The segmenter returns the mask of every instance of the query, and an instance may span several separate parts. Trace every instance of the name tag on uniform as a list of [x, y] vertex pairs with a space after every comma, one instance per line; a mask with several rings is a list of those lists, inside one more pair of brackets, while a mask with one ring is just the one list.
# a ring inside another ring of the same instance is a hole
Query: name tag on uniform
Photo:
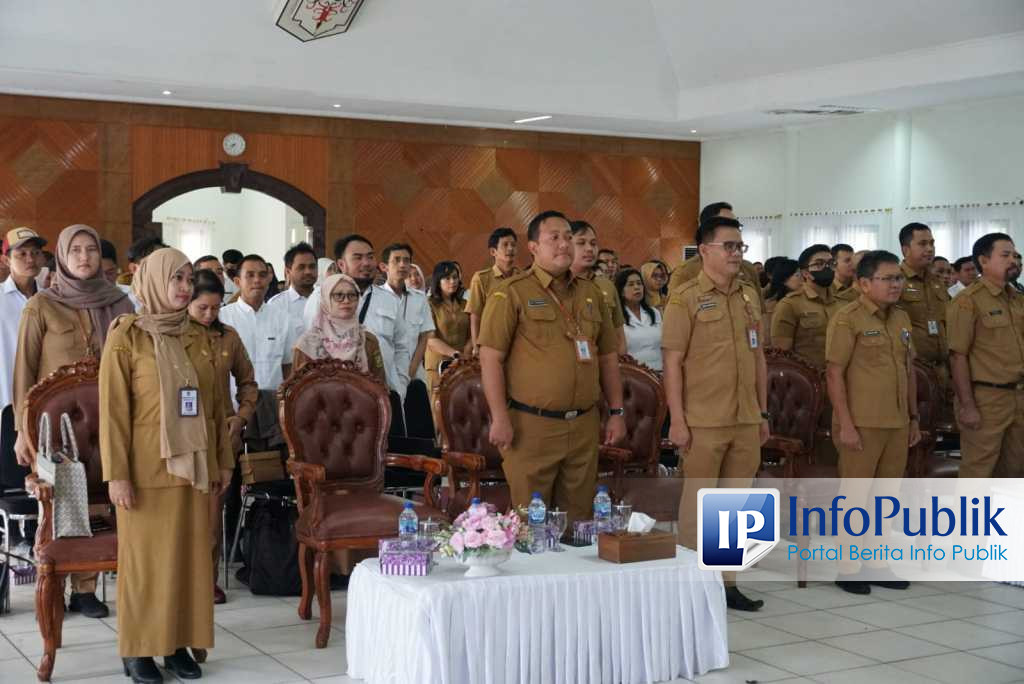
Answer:
[[529, 299], [528, 302], [528, 308], [533, 308], [542, 307], [547, 305], [546, 299]]
[[759, 346], [758, 332], [754, 329], [748, 329], [748, 334], [749, 344], [751, 349], [757, 349]]
[[198, 416], [198, 389], [193, 387], [184, 387], [179, 390], [180, 407], [179, 410], [181, 417], [194, 417]]
[[937, 336], [939, 333], [939, 327], [938, 322], [930, 319], [927, 323], [928, 334], [931, 336]]
[[578, 361], [585, 363], [588, 363], [592, 361], [591, 348], [590, 350], [589, 340], [585, 338], [575, 338], [574, 341]]
[[878, 330], [868, 330], [863, 332], [863, 336], [868, 337], [880, 336], [882, 331]]
[[904, 328], [901, 331], [901, 339], [905, 346], [909, 346], [911, 338], [911, 333], [908, 329]]
[[714, 309], [718, 306], [717, 302], [711, 301], [707, 301], [699, 304], [698, 310], [702, 311]]

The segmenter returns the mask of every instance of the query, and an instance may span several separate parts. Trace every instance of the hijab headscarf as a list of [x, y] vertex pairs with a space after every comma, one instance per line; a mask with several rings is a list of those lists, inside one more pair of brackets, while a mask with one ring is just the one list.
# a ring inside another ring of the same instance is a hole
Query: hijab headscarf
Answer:
[[349, 319], [344, 319], [332, 314], [332, 304], [331, 295], [340, 282], [347, 282], [358, 293], [359, 289], [354, 279], [345, 274], [335, 274], [326, 279], [319, 293], [320, 299], [319, 308], [312, 325], [298, 340], [296, 347], [312, 359], [333, 358], [356, 363], [363, 372], [368, 372], [368, 362], [365, 350], [365, 334], [363, 326], [358, 322], [358, 316], [354, 315]]
[[56, 268], [49, 288], [41, 290], [39, 294], [74, 309], [88, 311], [93, 330], [93, 339], [98, 342], [97, 352], [102, 349], [111, 323], [118, 315], [134, 312], [134, 307], [126, 293], [105, 279], [100, 266], [89, 279], [81, 279], [73, 275], [67, 265], [72, 239], [83, 232], [94, 238], [98, 250], [100, 246], [100, 237], [92, 227], [82, 224], [75, 224], [67, 227], [60, 233], [56, 247]]
[[328, 269], [329, 269], [331, 265], [335, 263], [333, 260], [321, 257], [322, 258], [318, 258], [317, 264], [318, 278], [317, 276], [316, 286], [322, 287], [324, 282], [329, 275]]
[[648, 261], [641, 266], [641, 272], [647, 293], [646, 300], [647, 304], [654, 308], [663, 309], [664, 305], [664, 298], [662, 292], [652, 287], [650, 279], [653, 272], [660, 267], [664, 269], [664, 266], [659, 261]]
[[176, 272], [190, 262], [186, 255], [174, 248], [161, 248], [143, 260], [133, 279], [133, 292], [142, 305], [134, 325], [151, 335], [154, 345], [160, 395], [160, 441], [161, 457], [165, 462], [168, 473], [188, 481], [199, 491], [208, 492], [210, 481], [207, 460], [208, 439], [201, 396], [196, 417], [184, 417], [180, 415], [180, 390], [184, 387], [199, 388], [198, 375], [185, 350], [183, 336], [189, 326], [188, 308], [175, 309], [168, 297], [168, 285]]

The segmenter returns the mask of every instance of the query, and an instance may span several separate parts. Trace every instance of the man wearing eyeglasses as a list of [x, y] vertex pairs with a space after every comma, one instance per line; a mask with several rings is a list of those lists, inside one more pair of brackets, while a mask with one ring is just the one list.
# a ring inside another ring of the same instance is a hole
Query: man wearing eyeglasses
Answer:
[[[670, 295], [681, 285], [697, 277], [701, 270], [703, 257], [698, 250], [698, 254], [686, 260], [672, 272], [669, 282], [668, 291]], [[699, 247], [705, 237], [700, 229], [709, 219], [717, 217], [736, 219], [732, 205], [726, 202], [717, 202], [708, 205], [700, 212], [699, 225], [695, 235], [695, 241]], [[757, 272], [752, 263], [741, 259], [738, 277], [755, 288], [757, 292], [757, 307], [763, 314], [765, 310], [762, 293], [759, 284], [760, 280]], [[747, 246], [743, 246], [743, 253], [747, 251]]]
[[771, 338], [773, 346], [793, 352], [813, 365], [822, 368], [825, 364], [825, 347], [827, 326], [834, 314], [849, 303], [838, 299], [832, 286], [835, 276], [833, 257], [828, 245], [818, 244], [809, 247], [802, 252], [798, 260], [801, 275], [803, 279], [802, 288], [788, 294], [778, 304], [772, 317]]
[[1017, 269], [1014, 244], [1009, 235], [992, 232], [975, 242], [971, 252], [982, 277], [960, 292], [949, 307], [948, 341], [951, 354], [952, 376], [958, 402], [957, 418], [961, 431], [962, 460], [959, 477], [981, 478], [995, 476], [1024, 477], [1024, 330], [1024, 298], [1009, 282]]
[[899, 239], [904, 259], [900, 268], [906, 279], [899, 306], [906, 311], [912, 322], [912, 334], [915, 350], [919, 358], [933, 367], [939, 380], [942, 398], [947, 395], [949, 384], [948, 359], [949, 355], [946, 336], [946, 308], [950, 300], [945, 282], [930, 271], [935, 257], [935, 243], [929, 226], [919, 223], [909, 223], [900, 230]]
[[[905, 280], [898, 257], [886, 251], [872, 251], [859, 261], [857, 275], [861, 294], [857, 301], [842, 308], [829, 323], [826, 346], [828, 394], [833, 407], [832, 436], [839, 453], [838, 474], [843, 480], [843, 494], [848, 497], [847, 505], [857, 505], [867, 497], [870, 478], [900, 478], [905, 470], [909, 448], [920, 440], [913, 364], [914, 352], [910, 319], [906, 312], [897, 306]], [[870, 574], [860, 574], [861, 562], [847, 557], [839, 560], [839, 574], [836, 584], [849, 593], [869, 594], [872, 584], [892, 589], [906, 589], [910, 584], [886, 571], [887, 565], [884, 560], [865, 561]]]
[[[762, 346], [761, 313], [757, 286], [739, 278], [744, 249], [739, 222], [733, 218], [713, 217], [701, 224], [701, 268], [698, 275], [671, 293], [665, 310], [662, 336], [664, 383], [671, 418], [669, 438], [682, 452], [685, 481], [679, 509], [679, 543], [692, 549], [697, 549], [698, 491], [703, 487], [749, 487], [760, 465], [760, 447], [769, 437], [767, 405], [767, 371]], [[764, 602], [748, 598], [737, 589], [735, 573], [723, 573], [728, 607], [755, 612]]]

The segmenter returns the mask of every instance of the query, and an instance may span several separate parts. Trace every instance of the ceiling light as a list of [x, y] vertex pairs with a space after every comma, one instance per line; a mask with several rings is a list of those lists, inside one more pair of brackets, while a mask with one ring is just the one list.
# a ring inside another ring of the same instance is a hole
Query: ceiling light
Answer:
[[690, 132], [692, 134], [696, 134], [698, 131], [695, 129], [691, 129]]
[[550, 119], [553, 117], [550, 115], [541, 115], [543, 116], [538, 116], [515, 120], [514, 123], [519, 124], [534, 122], [544, 120]]
[[337, 104], [333, 104], [332, 107], [337, 109], [342, 107], [341, 106], [343, 105], [335, 103]]
[[167, 96], [169, 96], [173, 94], [172, 91], [166, 89], [162, 91], [162, 95]]

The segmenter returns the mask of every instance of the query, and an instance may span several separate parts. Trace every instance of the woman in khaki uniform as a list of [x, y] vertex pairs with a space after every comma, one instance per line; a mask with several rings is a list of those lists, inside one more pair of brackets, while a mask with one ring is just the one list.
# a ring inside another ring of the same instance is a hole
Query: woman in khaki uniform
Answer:
[[165, 668], [181, 678], [198, 678], [202, 673], [186, 648], [203, 649], [213, 647], [213, 588], [209, 530], [210, 493], [222, 491], [234, 467], [223, 402], [217, 400], [217, 372], [207, 329], [190, 320], [187, 310], [192, 290], [192, 267], [186, 255], [168, 247], [147, 256], [133, 278], [133, 291], [142, 305], [139, 315], [121, 316], [110, 329], [100, 368], [100, 405], [110, 408], [101, 416], [100, 443], [104, 479], [108, 481], [111, 501], [117, 506], [118, 558], [118, 617], [119, 651], [125, 662], [125, 674], [137, 682], [163, 681], [152, 657], [163, 654]]
[[427, 376], [428, 392], [432, 393], [439, 380], [438, 368], [440, 363], [447, 359], [457, 358], [461, 354], [471, 355], [472, 349], [469, 314], [465, 312], [463, 296], [464, 291], [459, 270], [454, 261], [442, 261], [437, 264], [432, 275], [430, 293], [428, 299], [435, 326], [435, 330], [432, 337], [428, 339], [425, 360]]
[[[120, 314], [133, 312], [134, 308], [126, 294], [105, 279], [102, 272], [99, 236], [91, 227], [79, 224], [64, 228], [58, 239], [56, 249], [56, 267], [51, 287], [30, 298], [24, 308], [20, 322], [14, 370], [13, 387], [15, 429], [19, 435], [14, 448], [20, 464], [30, 466], [32, 458], [23, 427], [24, 402], [29, 390], [55, 370], [88, 357], [98, 357], [103, 347], [111, 321]], [[72, 573], [70, 577], [71, 591], [69, 610], [94, 618], [106, 617], [110, 612], [95, 596], [97, 573]]]
[[666, 287], [669, 280], [668, 269], [664, 263], [656, 260], [644, 263], [640, 268], [647, 291], [647, 304], [653, 308], [663, 312], [667, 301], [667, 294]]
[[370, 373], [386, 385], [386, 377], [378, 339], [358, 322], [357, 311], [360, 296], [357, 284], [349, 275], [336, 274], [327, 278], [320, 290], [320, 306], [312, 325], [298, 340], [294, 350], [293, 369], [297, 370], [312, 360], [330, 358], [354, 362], [365, 372]]
[[[188, 309], [191, 318], [205, 328], [209, 336], [216, 373], [217, 400], [224, 408], [232, 452], [236, 454], [242, 450], [241, 432], [255, 410], [259, 392], [252, 364], [241, 340], [235, 329], [220, 322], [218, 316], [225, 293], [222, 280], [212, 271], [204, 269], [196, 272], [192, 300]], [[213, 551], [214, 604], [226, 603], [226, 596], [217, 584], [222, 540], [224, 496], [211, 496], [210, 521]], [[238, 409], [236, 413], [230, 397], [230, 380], [232, 375], [235, 380]]]

